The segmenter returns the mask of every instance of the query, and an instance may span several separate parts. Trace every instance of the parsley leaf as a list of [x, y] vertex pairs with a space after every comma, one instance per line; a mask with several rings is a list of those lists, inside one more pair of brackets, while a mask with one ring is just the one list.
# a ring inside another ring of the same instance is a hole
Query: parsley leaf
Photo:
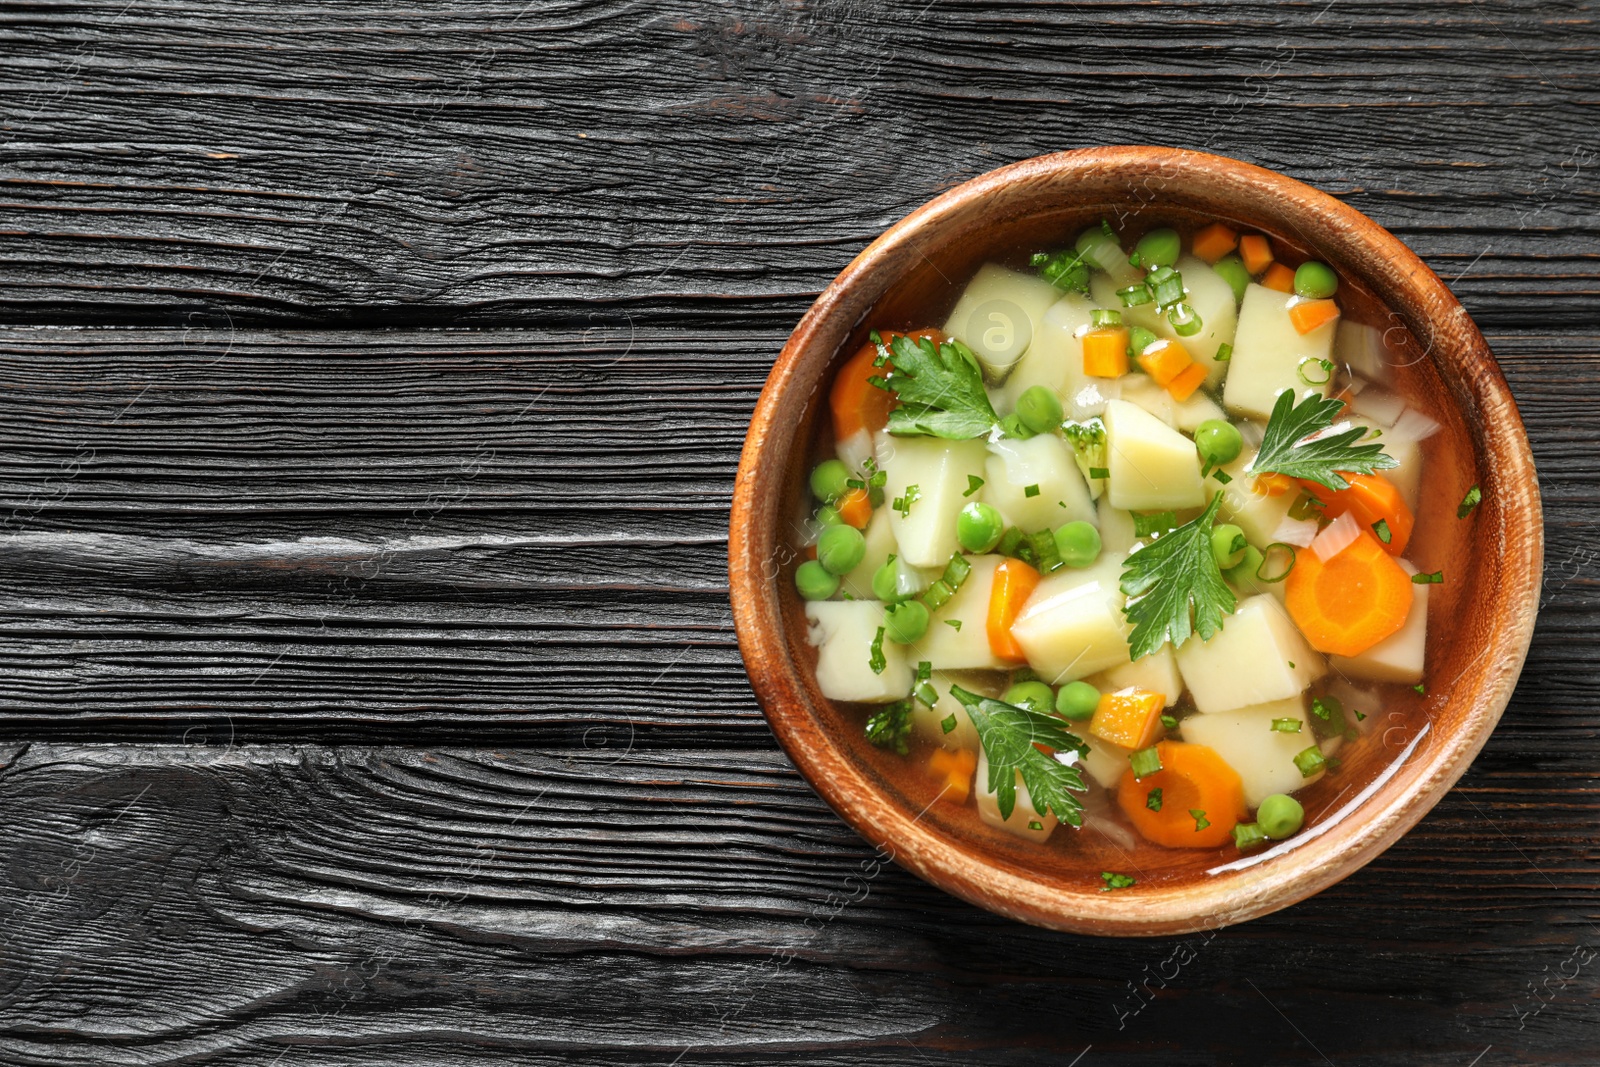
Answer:
[[1067, 730], [1057, 717], [971, 693], [957, 686], [951, 686], [950, 694], [964, 706], [978, 733], [989, 766], [987, 787], [996, 793], [997, 806], [1002, 818], [1009, 818], [1016, 806], [1016, 772], [1020, 772], [1036, 814], [1053, 812], [1058, 819], [1076, 827], [1082, 824], [1082, 804], [1073, 794], [1087, 791], [1079, 770], [1037, 750], [1035, 742], [1058, 752], [1072, 752], [1081, 757], [1087, 754], [1087, 745]]
[[888, 429], [891, 434], [932, 436], [961, 441], [987, 434], [999, 420], [988, 398], [976, 360], [958, 341], [937, 345], [927, 337], [916, 341], [903, 335], [894, 338], [890, 346], [891, 370], [887, 378], [871, 378], [872, 383], [896, 393], [901, 403], [889, 415]]
[[1129, 637], [1130, 657], [1137, 660], [1158, 650], [1167, 640], [1177, 647], [1195, 631], [1208, 640], [1223, 626], [1223, 619], [1235, 611], [1238, 601], [1222, 577], [1211, 547], [1212, 528], [1224, 495], [1218, 493], [1200, 516], [1144, 545], [1126, 558], [1120, 588], [1130, 599], [1123, 612], [1134, 628]]
[[885, 706], [869, 718], [865, 726], [865, 733], [869, 742], [878, 747], [890, 749], [903, 756], [908, 754], [909, 749], [908, 740], [914, 727], [912, 699], [908, 697]]
[[1127, 888], [1136, 884], [1136, 879], [1124, 874], [1112, 872], [1101, 872], [1101, 877], [1104, 884], [1101, 891], [1108, 892], [1117, 889]]
[[1482, 496], [1480, 486], [1475, 484], [1467, 491], [1457, 509], [1457, 519], [1465, 519], [1480, 504]]
[[1357, 426], [1310, 440], [1305, 438], [1329, 429], [1344, 406], [1343, 401], [1311, 394], [1296, 406], [1293, 391], [1287, 390], [1278, 396], [1264, 433], [1262, 443], [1249, 469], [1256, 474], [1271, 472], [1314, 482], [1336, 492], [1350, 487], [1341, 472], [1373, 473], [1377, 470], [1394, 468], [1399, 464], [1377, 444], [1356, 444], [1366, 433], [1366, 427]]

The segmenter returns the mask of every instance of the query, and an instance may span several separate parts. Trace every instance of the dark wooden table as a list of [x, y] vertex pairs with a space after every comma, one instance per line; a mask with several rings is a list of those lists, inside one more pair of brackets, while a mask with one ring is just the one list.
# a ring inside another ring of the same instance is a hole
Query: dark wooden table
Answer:
[[[0, 9], [0, 1054], [4, 1065], [951, 1064], [1600, 1064], [1600, 662], [1597, 292], [1600, 39], [1593, 4], [1483, 0], [1052, 4], [1015, 2], [487, 2], [469, 5], [67, 0]], [[1125, 141], [1199, 146], [1278, 168], [1336, 193], [1398, 233], [1452, 285], [1486, 332], [1519, 399], [1542, 471], [1549, 540], [1545, 604], [1523, 682], [1492, 741], [1460, 784], [1400, 845], [1334, 889], [1269, 919], [1176, 941], [1111, 941], [1050, 934], [996, 919], [886, 866], [813, 795], [772, 741], [742, 674], [725, 595], [726, 506], [746, 420], [774, 354], [815, 293], [879, 230], [933, 194], [996, 165], [1058, 148]]]

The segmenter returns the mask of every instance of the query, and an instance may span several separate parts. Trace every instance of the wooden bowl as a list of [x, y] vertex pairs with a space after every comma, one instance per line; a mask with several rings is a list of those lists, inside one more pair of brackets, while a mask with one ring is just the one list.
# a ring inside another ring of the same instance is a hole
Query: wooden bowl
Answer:
[[[1021, 921], [1061, 930], [1112, 935], [1163, 935], [1233, 924], [1290, 905], [1344, 878], [1387, 848], [1442, 797], [1482, 747], [1509, 700], [1533, 632], [1542, 568], [1542, 517], [1532, 456], [1514, 401], [1480, 333], [1442, 282], [1396, 238], [1359, 212], [1300, 182], [1242, 162], [1197, 152], [1148, 147], [1107, 147], [1040, 156], [985, 174], [927, 203], [871, 243], [822, 293], [783, 347], [756, 407], [738, 471], [729, 537], [731, 593], [738, 638], [753, 688], [779, 741], [817, 792], [865, 838], [921, 877], [970, 902]], [[836, 366], [861, 344], [870, 328], [938, 324], [979, 264], [1061, 244], [1103, 216], [1120, 230], [1214, 218], [1270, 234], [1288, 261], [1313, 256], [1335, 266], [1347, 314], [1386, 325], [1405, 391], [1445, 426], [1426, 446], [1415, 563], [1446, 572], [1429, 611], [1428, 692], [1402, 701], [1365, 764], [1342, 769], [1343, 792], [1311, 786], [1307, 830], [1254, 855], [1205, 852], [1117, 892], [1100, 892], [1100, 879], [1064, 849], [1013, 839], [947, 804], [930, 805], [902, 759], [865, 743], [858, 711], [835, 708], [817, 689], [802, 607], [791, 582], [798, 555], [792, 529], [826, 422], [823, 398]], [[1484, 495], [1474, 516], [1457, 521], [1454, 506], [1475, 481]]]

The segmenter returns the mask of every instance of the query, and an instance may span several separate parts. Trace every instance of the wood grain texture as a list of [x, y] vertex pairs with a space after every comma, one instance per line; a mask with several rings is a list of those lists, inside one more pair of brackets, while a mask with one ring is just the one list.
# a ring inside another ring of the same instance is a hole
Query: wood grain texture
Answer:
[[1086, 144], [1156, 143], [1208, 149], [1284, 171], [1343, 197], [1396, 232], [1450, 280], [1483, 326], [1587, 323], [1583, 301], [1600, 291], [1595, 222], [1596, 20], [1585, 2], [1442, 0], [1313, 3], [1033, 4], [998, 2], [628, 3], [612, 0], [393, 7], [373, 4], [111, 3], [92, 1], [0, 8], [0, 95], [11, 102], [0, 138], [0, 314], [14, 322], [94, 319], [171, 325], [726, 322], [729, 316], [787, 328], [839, 267], [884, 227], [937, 192], [1007, 161]]
[[[444, 5], [62, 0], [0, 7], [0, 430], [0, 1061], [14, 1065], [941, 1064], [1592, 1064], [1600, 1060], [1596, 796], [1600, 555], [1590, 544], [1600, 498], [1595, 217], [1596, 22], [1593, 4], [1441, 0], [1314, 3], [718, 2], [571, 0]], [[745, 423], [774, 353], [813, 295], [879, 230], [933, 194], [1002, 162], [1080, 144], [1142, 141], [1203, 147], [1283, 169], [1349, 200], [1417, 248], [1487, 329], [1531, 429], [1548, 521], [1546, 602], [1522, 686], [1487, 748], [1457, 790], [1372, 867], [1288, 912], [1207, 938], [1115, 943], [1037, 932], [971, 909], [881, 862], [794, 775], [750, 699], [726, 614], [726, 506]]]

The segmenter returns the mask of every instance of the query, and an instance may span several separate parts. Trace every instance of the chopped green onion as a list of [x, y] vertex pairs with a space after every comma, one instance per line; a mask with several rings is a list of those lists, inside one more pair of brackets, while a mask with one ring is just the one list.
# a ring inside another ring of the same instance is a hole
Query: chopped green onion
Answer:
[[1163, 792], [1162, 788], [1158, 787], [1152, 789], [1147, 793], [1146, 806], [1149, 810], [1157, 812], [1161, 811], [1163, 800]]
[[952, 627], [955, 631], [960, 632], [963, 624], [961, 619], [948, 619], [944, 621], [946, 625]]
[[[1271, 584], [1283, 581], [1293, 569], [1297, 558], [1297, 551], [1295, 547], [1281, 542], [1274, 542], [1263, 549], [1263, 559], [1256, 572], [1257, 580]], [[1267, 573], [1272, 563], [1274, 550], [1281, 550], [1287, 554], [1287, 562], [1279, 573], [1271, 574]]]
[[1113, 309], [1102, 309], [1096, 308], [1091, 311], [1090, 325], [1095, 328], [1121, 326], [1123, 322], [1121, 313]]
[[892, 504], [893, 509], [905, 518], [909, 517], [912, 505], [920, 499], [920, 485], [913, 484], [907, 486], [903, 496], [895, 498]]
[[883, 651], [883, 643], [886, 633], [886, 627], [879, 626], [870, 647], [869, 666], [874, 674], [882, 674], [888, 664]]
[[1047, 528], [1028, 535], [1025, 542], [1033, 558], [1031, 562], [1041, 574], [1053, 572], [1064, 565], [1053, 532]]
[[1137, 780], [1159, 772], [1162, 768], [1159, 753], [1156, 748], [1152, 747], [1133, 752], [1130, 756], [1130, 765]]
[[1229, 343], [1222, 343], [1218, 348], [1214, 358], [1216, 362], [1226, 362], [1230, 361], [1233, 353], [1233, 346]]
[[1041, 491], [1040, 486], [1036, 483], [1028, 485], [1024, 489], [1024, 494], [1026, 498], [1033, 498], [1039, 496]]
[[1133, 326], [1130, 330], [1129, 348], [1132, 355], [1137, 356], [1158, 339], [1154, 333], [1142, 326]]
[[1179, 302], [1168, 313], [1168, 321], [1175, 333], [1181, 337], [1189, 337], [1198, 333], [1203, 327], [1203, 319], [1188, 303]]
[[1206, 816], [1206, 812], [1201, 809], [1189, 809], [1188, 813], [1195, 819], [1195, 832], [1200, 832], [1211, 825]]
[[[1305, 384], [1314, 386], [1327, 384], [1331, 379], [1334, 366], [1331, 360], [1324, 358], [1308, 357], [1301, 360], [1297, 370], [1298, 375]], [[1308, 365], [1321, 368], [1322, 377], [1315, 378], [1307, 374], [1306, 369]]]
[[1108, 468], [1098, 467], [1090, 467], [1090, 477], [1096, 479], [1109, 479], [1109, 472]]
[[1466, 493], [1457, 510], [1457, 519], [1464, 519], [1477, 507], [1481, 500], [1481, 491], [1479, 485], [1474, 485]]
[[968, 478], [969, 488], [963, 493], [963, 497], [969, 497], [980, 489], [985, 483], [984, 479], [977, 476], [968, 474]]
[[959, 589], [971, 572], [971, 566], [966, 557], [959, 552], [952, 555], [940, 577], [954, 589]]
[[1268, 839], [1257, 823], [1251, 822], [1249, 823], [1236, 823], [1231, 832], [1236, 845], [1241, 851], [1258, 846]]
[[1175, 729], [1178, 725], [1178, 720], [1174, 716], [1167, 714], [1161, 714], [1160, 720], [1164, 728], [1169, 729]]
[[1385, 519], [1381, 518], [1373, 523], [1371, 528], [1378, 539], [1384, 544], [1390, 544], [1392, 541], [1392, 533]]
[[1442, 570], [1429, 573], [1418, 573], [1411, 576], [1411, 579], [1414, 584], [1443, 584], [1443, 579]]
[[1154, 298], [1148, 286], [1143, 283], [1137, 283], [1117, 291], [1116, 295], [1124, 307], [1133, 307], [1150, 303]]
[[1019, 527], [1011, 526], [1006, 529], [995, 550], [998, 554], [1014, 558], [1018, 558], [1018, 551], [1024, 540], [1024, 535]]
[[1318, 746], [1312, 745], [1298, 753], [1292, 760], [1305, 779], [1311, 777], [1324, 768], [1327, 762]]
[[1271, 721], [1271, 730], [1276, 732], [1293, 733], [1301, 732], [1303, 724], [1301, 720], [1294, 718], [1276, 718]]
[[930, 614], [937, 611], [954, 596], [955, 589], [952, 585], [941, 578], [932, 582], [927, 590], [919, 598]]
[[1102, 891], [1107, 892], [1112, 890], [1130, 887], [1136, 884], [1136, 879], [1128, 875], [1111, 872], [1101, 872], [1101, 877], [1104, 883]]
[[953, 712], [941, 721], [941, 726], [944, 734], [948, 734], [957, 728], [958, 724], [957, 717]]
[[1181, 274], [1169, 266], [1161, 266], [1152, 271], [1146, 280], [1151, 289], [1155, 300], [1159, 307], [1164, 309], [1182, 302], [1185, 293]]
[[1233, 480], [1231, 475], [1220, 469], [1214, 471], [1212, 476], [1220, 483], [1225, 485], [1230, 483]]
[[1418, 693], [1420, 695], [1426, 695], [1426, 688], [1424, 683], [1419, 683], [1412, 687], [1414, 692]]

